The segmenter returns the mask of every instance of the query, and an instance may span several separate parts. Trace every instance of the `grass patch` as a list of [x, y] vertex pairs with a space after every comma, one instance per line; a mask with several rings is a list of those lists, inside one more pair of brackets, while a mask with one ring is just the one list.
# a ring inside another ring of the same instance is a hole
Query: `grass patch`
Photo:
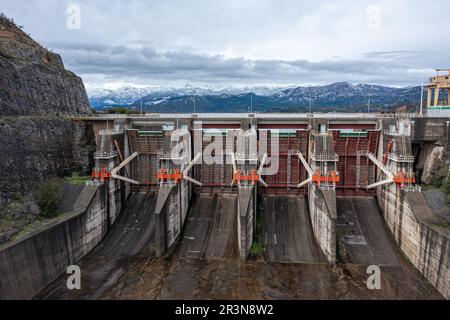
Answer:
[[15, 241], [19, 240], [28, 234], [33, 231], [38, 227], [43, 224], [43, 220], [37, 220], [25, 226], [13, 239]]
[[263, 246], [259, 239], [255, 239], [253, 242], [250, 252], [251, 256], [255, 257], [259, 257], [262, 254], [263, 250]]
[[72, 172], [72, 173], [70, 176], [64, 177], [64, 181], [73, 185], [83, 185], [87, 182], [85, 181], [88, 181], [92, 178], [89, 176], [82, 176], [80, 172], [74, 171], [76, 172]]
[[12, 200], [20, 203], [23, 203], [25, 199], [24, 198], [24, 197], [21, 192], [13, 192], [11, 195]]
[[432, 225], [442, 228], [449, 229], [450, 229], [450, 223], [446, 222], [442, 222], [444, 223], [436, 223]]
[[6, 216], [1, 218], [0, 219], [0, 228], [4, 228], [6, 231], [6, 229], [10, 229], [14, 227], [14, 222], [11, 218], [11, 217]]
[[344, 243], [344, 237], [341, 230], [337, 229], [337, 258], [338, 262], [342, 263], [346, 263], [347, 258], [347, 254]]
[[250, 250], [249, 258], [254, 259], [258, 259], [262, 257], [264, 251], [264, 247], [262, 239], [262, 223], [263, 219], [262, 214], [256, 214], [256, 225], [255, 236], [251, 247]]

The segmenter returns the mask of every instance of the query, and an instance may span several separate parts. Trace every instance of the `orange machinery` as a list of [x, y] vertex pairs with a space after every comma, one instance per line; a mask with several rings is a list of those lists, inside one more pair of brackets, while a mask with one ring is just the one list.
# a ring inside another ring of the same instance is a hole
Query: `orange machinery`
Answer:
[[336, 183], [340, 181], [339, 177], [336, 171], [331, 171], [329, 175], [327, 176], [322, 176], [320, 170], [317, 170], [315, 175], [313, 175], [312, 180], [315, 184], [316, 183], [319, 187], [321, 183], [325, 182], [329, 182]]

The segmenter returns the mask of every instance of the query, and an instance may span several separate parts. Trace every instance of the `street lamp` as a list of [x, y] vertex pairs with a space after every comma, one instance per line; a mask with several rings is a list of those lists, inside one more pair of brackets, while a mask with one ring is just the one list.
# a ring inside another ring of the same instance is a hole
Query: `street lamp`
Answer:
[[422, 79], [421, 90], [420, 106], [420, 115], [422, 115], [423, 111], [423, 92], [424, 86], [423, 81]]
[[312, 98], [310, 94], [309, 99], [309, 114], [311, 114], [311, 112]]
[[196, 113], [196, 100], [195, 95], [190, 99], [193, 101], [194, 107], [194, 113]]

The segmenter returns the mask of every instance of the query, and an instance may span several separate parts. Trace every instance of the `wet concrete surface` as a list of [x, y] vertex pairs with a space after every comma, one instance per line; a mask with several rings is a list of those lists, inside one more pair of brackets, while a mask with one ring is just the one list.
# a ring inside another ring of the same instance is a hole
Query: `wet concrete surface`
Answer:
[[399, 253], [384, 224], [375, 199], [367, 197], [337, 197], [337, 216], [338, 214], [337, 227], [339, 236], [338, 240], [345, 249], [345, 253], [340, 252], [340, 258], [349, 263], [359, 264], [393, 266], [399, 266], [400, 262]]
[[132, 260], [130, 257], [142, 256], [147, 257], [154, 256], [155, 249], [153, 246], [155, 234], [155, 224], [154, 213], [156, 202], [156, 198], [154, 194], [150, 193], [134, 193], [129, 198], [123, 213], [106, 237], [101, 243], [78, 264], [81, 270], [82, 276], [82, 290], [68, 291], [66, 285], [67, 276], [63, 275], [39, 295], [37, 299], [97, 299], [110, 286], [115, 284], [124, 273], [127, 266]]
[[262, 238], [265, 260], [272, 262], [308, 262], [312, 263], [321, 262], [326, 262], [326, 259], [315, 239], [313, 232], [308, 211], [306, 198], [302, 196], [272, 196], [268, 197], [261, 197], [259, 214], [261, 215], [262, 223]]
[[280, 263], [252, 262], [241, 262], [237, 260], [187, 260], [174, 257], [168, 260], [136, 260], [134, 264], [120, 279], [117, 283], [102, 294], [101, 299], [239, 299], [247, 300], [252, 299], [262, 300], [269, 299], [439, 299], [443, 297], [425, 280], [418, 273], [407, 271], [400, 267], [381, 267], [381, 290], [369, 290], [366, 285], [367, 276], [366, 271], [367, 267], [349, 264], [345, 265]]
[[[230, 231], [236, 220], [224, 213], [229, 210], [235, 212], [236, 199], [232, 197], [198, 197], [195, 202], [181, 240], [169, 256], [157, 259], [152, 256], [152, 237], [154, 225], [148, 212], [156, 204], [153, 196], [133, 195], [139, 200], [130, 205], [119, 223], [96, 250], [86, 257], [80, 264], [82, 271], [82, 290], [69, 291], [65, 287], [66, 275], [64, 275], [48, 288], [38, 299], [245, 299], [420, 299], [441, 299], [442, 297], [432, 285], [416, 270], [407, 262], [402, 260], [398, 265], [381, 266], [381, 290], [368, 290], [366, 283], [368, 277], [367, 266], [350, 263], [335, 265], [324, 263], [281, 263], [269, 262], [262, 260], [241, 262], [230, 248], [235, 248], [235, 240], [230, 232], [220, 235], [220, 230]], [[302, 201], [295, 203], [281, 199], [294, 208], [302, 207]], [[126, 228], [134, 228], [136, 235], [126, 235]], [[294, 219], [296, 224], [303, 223], [290, 215], [286, 223]], [[139, 233], [139, 228], [147, 223], [146, 232]], [[198, 255], [191, 255], [193, 250], [202, 252]], [[287, 237], [284, 243], [290, 243], [292, 237]], [[205, 232], [209, 236], [197, 237]], [[373, 209], [369, 202], [368, 209]]]
[[193, 207], [191, 213], [188, 217], [185, 230], [182, 236], [176, 252], [177, 256], [187, 258], [203, 259], [208, 258], [237, 258], [238, 249], [237, 236], [237, 195], [200, 195], [195, 197]]

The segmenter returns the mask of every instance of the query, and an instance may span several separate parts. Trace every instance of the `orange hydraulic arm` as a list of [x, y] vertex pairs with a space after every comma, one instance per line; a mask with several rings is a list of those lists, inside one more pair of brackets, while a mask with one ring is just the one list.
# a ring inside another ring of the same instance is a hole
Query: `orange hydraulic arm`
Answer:
[[106, 180], [110, 178], [111, 177], [111, 173], [109, 172], [107, 168], [94, 168], [92, 172], [92, 178], [95, 179], [102, 180]]
[[416, 182], [415, 177], [411, 174], [412, 175], [407, 175], [402, 171], [400, 171], [394, 178], [394, 182], [398, 185], [396, 186], [401, 186], [405, 183], [409, 183], [413, 184]]
[[390, 152], [393, 146], [393, 142], [394, 141], [390, 140], [387, 147], [385, 154], [383, 158], [383, 165], [386, 165], [389, 152]]
[[328, 176], [322, 176], [320, 170], [317, 170], [315, 175], [313, 175], [312, 179], [313, 183], [314, 181], [319, 187], [322, 182], [329, 182], [336, 183], [340, 181], [340, 179], [337, 173], [338, 172], [333, 171], [332, 170]]
[[241, 170], [237, 169], [235, 173], [233, 179], [233, 184], [234, 182], [247, 181], [251, 181], [253, 186], [259, 179], [259, 175], [257, 174], [257, 170], [251, 170], [251, 171], [250, 175], [241, 174]]
[[173, 180], [174, 181], [177, 183], [183, 180], [183, 175], [179, 169], [175, 169], [172, 173], [170, 173], [165, 169], [160, 169], [157, 174], [157, 179], [163, 181]]

